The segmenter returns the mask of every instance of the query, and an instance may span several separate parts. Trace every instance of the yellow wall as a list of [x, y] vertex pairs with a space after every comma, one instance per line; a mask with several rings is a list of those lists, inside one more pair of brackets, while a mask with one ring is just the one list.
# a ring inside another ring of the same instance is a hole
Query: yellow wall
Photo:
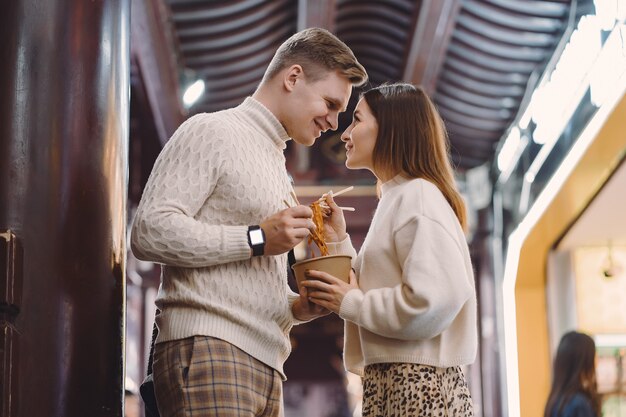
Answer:
[[546, 281], [547, 255], [549, 251], [590, 202], [623, 158], [626, 151], [626, 96], [624, 96], [607, 119], [596, 138], [528, 236], [521, 249], [516, 285], [516, 304], [521, 417], [542, 417], [546, 398], [549, 392], [550, 376], [550, 367], [545, 287]]

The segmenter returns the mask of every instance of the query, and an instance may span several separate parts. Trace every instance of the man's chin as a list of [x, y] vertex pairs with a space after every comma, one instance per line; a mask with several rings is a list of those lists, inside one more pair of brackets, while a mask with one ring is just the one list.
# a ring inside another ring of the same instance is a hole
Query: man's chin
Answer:
[[293, 137], [292, 139], [297, 143], [301, 145], [309, 147], [313, 145], [315, 142], [317, 138], [313, 137], [308, 137], [304, 138], [300, 137]]

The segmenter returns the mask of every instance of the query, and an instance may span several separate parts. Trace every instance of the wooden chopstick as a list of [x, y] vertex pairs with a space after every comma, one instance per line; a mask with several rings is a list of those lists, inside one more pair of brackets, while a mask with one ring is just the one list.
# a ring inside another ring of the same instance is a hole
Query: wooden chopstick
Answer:
[[335, 193], [333, 193], [333, 197], [335, 197], [347, 192], [351, 191], [354, 187], [355, 186], [349, 186]]
[[300, 203], [294, 191], [292, 191], [294, 190], [290, 191], [290, 194], [298, 206], [299, 204], [300, 206]]
[[[333, 198], [337, 196], [345, 193], [350, 191], [355, 187], [353, 186], [349, 186], [345, 188], [337, 192], [338, 193], [333, 193], [332, 190], [328, 192], [331, 193], [332, 193]], [[329, 193], [327, 193], [318, 199], [318, 201], [323, 201], [325, 200], [325, 196]]]
[[[339, 206], [337, 207], [343, 211], [351, 211], [351, 212], [355, 211], [355, 207]], [[320, 206], [325, 209], [330, 209], [330, 208], [325, 202], [321, 202], [323, 203], [320, 203]]]

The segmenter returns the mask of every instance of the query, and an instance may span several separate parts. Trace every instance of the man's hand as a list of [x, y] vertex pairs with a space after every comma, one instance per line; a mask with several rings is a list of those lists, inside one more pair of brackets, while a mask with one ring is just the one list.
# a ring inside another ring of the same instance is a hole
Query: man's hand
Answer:
[[266, 240], [264, 252], [264, 255], [276, 255], [284, 253], [290, 250], [310, 234], [310, 230], [315, 228], [312, 218], [312, 211], [308, 206], [300, 205], [280, 211], [264, 220], [260, 225], [264, 232]]
[[300, 287], [300, 297], [293, 303], [292, 308], [292, 313], [295, 318], [302, 321], [307, 321], [323, 316], [330, 314], [330, 311], [313, 303], [308, 300], [308, 293], [306, 287]]

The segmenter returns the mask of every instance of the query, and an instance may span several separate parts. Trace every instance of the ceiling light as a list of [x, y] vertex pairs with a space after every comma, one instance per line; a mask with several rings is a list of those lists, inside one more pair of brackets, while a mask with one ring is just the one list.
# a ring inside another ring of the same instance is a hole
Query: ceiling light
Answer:
[[500, 150], [497, 157], [497, 163], [498, 169], [502, 172], [506, 172], [513, 167], [513, 165], [517, 160], [521, 141], [522, 143], [520, 130], [515, 126], [510, 129], [509, 133]]
[[186, 108], [190, 107], [201, 97], [205, 90], [205, 83], [201, 78], [189, 86], [185, 91], [183, 98], [183, 102]]
[[612, 248], [612, 244], [609, 240], [608, 245], [608, 251], [607, 258], [604, 263], [602, 269], [602, 273], [605, 278], [610, 279], [615, 277], [621, 275], [623, 270], [622, 266], [614, 261], [613, 257]]

